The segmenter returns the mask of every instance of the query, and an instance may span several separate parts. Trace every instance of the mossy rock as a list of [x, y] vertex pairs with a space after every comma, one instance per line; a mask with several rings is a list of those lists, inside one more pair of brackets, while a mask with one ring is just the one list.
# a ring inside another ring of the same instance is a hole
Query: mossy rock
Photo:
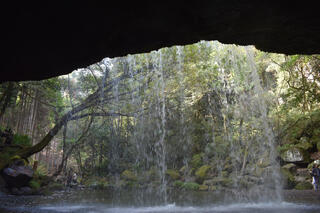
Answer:
[[199, 187], [199, 191], [208, 191], [209, 187], [208, 185], [200, 185]]
[[308, 190], [313, 189], [313, 185], [309, 182], [302, 182], [298, 183], [295, 187], [295, 189], [300, 190]]
[[218, 187], [216, 186], [207, 186], [209, 187], [208, 190], [211, 191], [217, 191], [218, 189]]
[[291, 163], [298, 162], [309, 162], [310, 160], [310, 155], [307, 151], [300, 148], [294, 147], [290, 147], [289, 149], [281, 153], [281, 158], [286, 162], [293, 162]]
[[180, 175], [178, 171], [173, 169], [169, 169], [165, 172], [167, 173], [165, 174], [169, 176], [171, 180], [176, 180], [180, 179]]
[[121, 175], [121, 177], [125, 179], [125, 180], [132, 181], [137, 181], [137, 177], [136, 176], [132, 171], [128, 170], [124, 170]]
[[306, 151], [307, 150], [309, 150], [313, 148], [313, 144], [311, 143], [309, 138], [303, 137], [299, 140], [299, 143], [295, 145], [295, 147]]
[[286, 189], [293, 189], [297, 183], [296, 182], [294, 176], [290, 171], [290, 170], [285, 168], [281, 168], [280, 170], [283, 182], [283, 188]]
[[207, 175], [209, 171], [211, 168], [212, 167], [208, 165], [204, 165], [202, 166], [198, 169], [197, 170], [195, 173], [197, 182], [200, 183], [202, 183], [207, 177]]

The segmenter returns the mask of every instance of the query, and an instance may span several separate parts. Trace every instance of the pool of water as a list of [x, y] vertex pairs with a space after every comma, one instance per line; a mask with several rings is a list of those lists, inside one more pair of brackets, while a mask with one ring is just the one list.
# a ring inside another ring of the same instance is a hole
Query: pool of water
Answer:
[[131, 192], [87, 191], [68, 191], [58, 192], [50, 196], [4, 196], [0, 197], [0, 213], [16, 213], [20, 212], [29, 213], [73, 213], [77, 212], [82, 213], [158, 213], [245, 213], [272, 213], [276, 212], [287, 213], [320, 213], [320, 192], [308, 191], [289, 191], [285, 192], [281, 201], [245, 201], [247, 202], [232, 201], [231, 196], [227, 194], [204, 192], [181, 192], [171, 195], [168, 199], [168, 203], [164, 203], [152, 192], [147, 193], [137, 192]]
[[279, 203], [244, 203], [225, 205], [215, 205], [199, 207], [191, 206], [178, 206], [174, 204], [170, 204], [161, 206], [137, 207], [114, 207], [106, 205], [99, 204], [91, 205], [75, 204], [53, 205], [47, 205], [32, 207], [19, 207], [6, 209], [13, 212], [20, 212], [41, 213], [45, 212], [52, 213], [60, 213], [64, 212], [71, 213], [79, 212], [94, 213], [172, 213], [176, 212], [181, 213], [245, 213], [249, 212], [254, 213], [269, 213], [273, 212], [290, 213], [320, 213], [320, 205], [309, 205], [289, 203], [285, 202]]

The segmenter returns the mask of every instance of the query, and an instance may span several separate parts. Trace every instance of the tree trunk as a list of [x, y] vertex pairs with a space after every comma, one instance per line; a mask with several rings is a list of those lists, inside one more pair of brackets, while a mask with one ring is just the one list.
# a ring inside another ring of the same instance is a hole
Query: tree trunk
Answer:
[[6, 90], [2, 97], [3, 101], [2, 106], [0, 112], [0, 121], [3, 116], [6, 110], [6, 109], [9, 105], [12, 97], [12, 93], [14, 85], [14, 83], [13, 82], [9, 82]]

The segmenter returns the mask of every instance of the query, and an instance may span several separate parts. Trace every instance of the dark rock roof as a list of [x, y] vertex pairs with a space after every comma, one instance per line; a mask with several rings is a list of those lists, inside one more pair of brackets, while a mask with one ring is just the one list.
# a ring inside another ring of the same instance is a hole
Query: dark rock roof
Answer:
[[37, 4], [32, 1], [9, 1], [11, 5], [1, 7], [1, 31], [2, 73], [0, 81], [15, 80], [38, 80], [69, 73], [78, 68], [85, 67], [107, 57], [114, 57], [137, 53], [147, 52], [168, 46], [189, 44], [204, 40], [218, 40], [223, 43], [231, 43], [243, 45], [253, 44], [259, 49], [266, 51], [289, 54], [313, 54], [320, 53], [320, 12], [314, 1], [264, 0], [234, 0], [180, 1], [88, 1], [84, 3], [71, 1], [43, 1]]

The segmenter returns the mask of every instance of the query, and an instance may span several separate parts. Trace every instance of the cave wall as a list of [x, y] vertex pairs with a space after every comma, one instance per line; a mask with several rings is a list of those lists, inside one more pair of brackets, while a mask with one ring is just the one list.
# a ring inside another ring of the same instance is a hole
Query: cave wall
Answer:
[[0, 81], [38, 80], [69, 73], [78, 68], [82, 68], [101, 60], [105, 57], [114, 57], [137, 53], [147, 52], [164, 47], [189, 44], [204, 40], [218, 40], [223, 43], [232, 43], [242, 45], [254, 45], [259, 49], [270, 52], [290, 54], [320, 54], [320, 15], [314, 1], [310, 1], [238, 0], [220, 0], [202, 1], [136, 1], [132, 2], [122, 1], [113, 2], [109, 1], [88, 1], [84, 3], [77, 1], [65, 1], [61, 3], [54, 1], [38, 3], [26, 2], [14, 2], [2, 7], [1, 19], [2, 45], [2, 73]]

